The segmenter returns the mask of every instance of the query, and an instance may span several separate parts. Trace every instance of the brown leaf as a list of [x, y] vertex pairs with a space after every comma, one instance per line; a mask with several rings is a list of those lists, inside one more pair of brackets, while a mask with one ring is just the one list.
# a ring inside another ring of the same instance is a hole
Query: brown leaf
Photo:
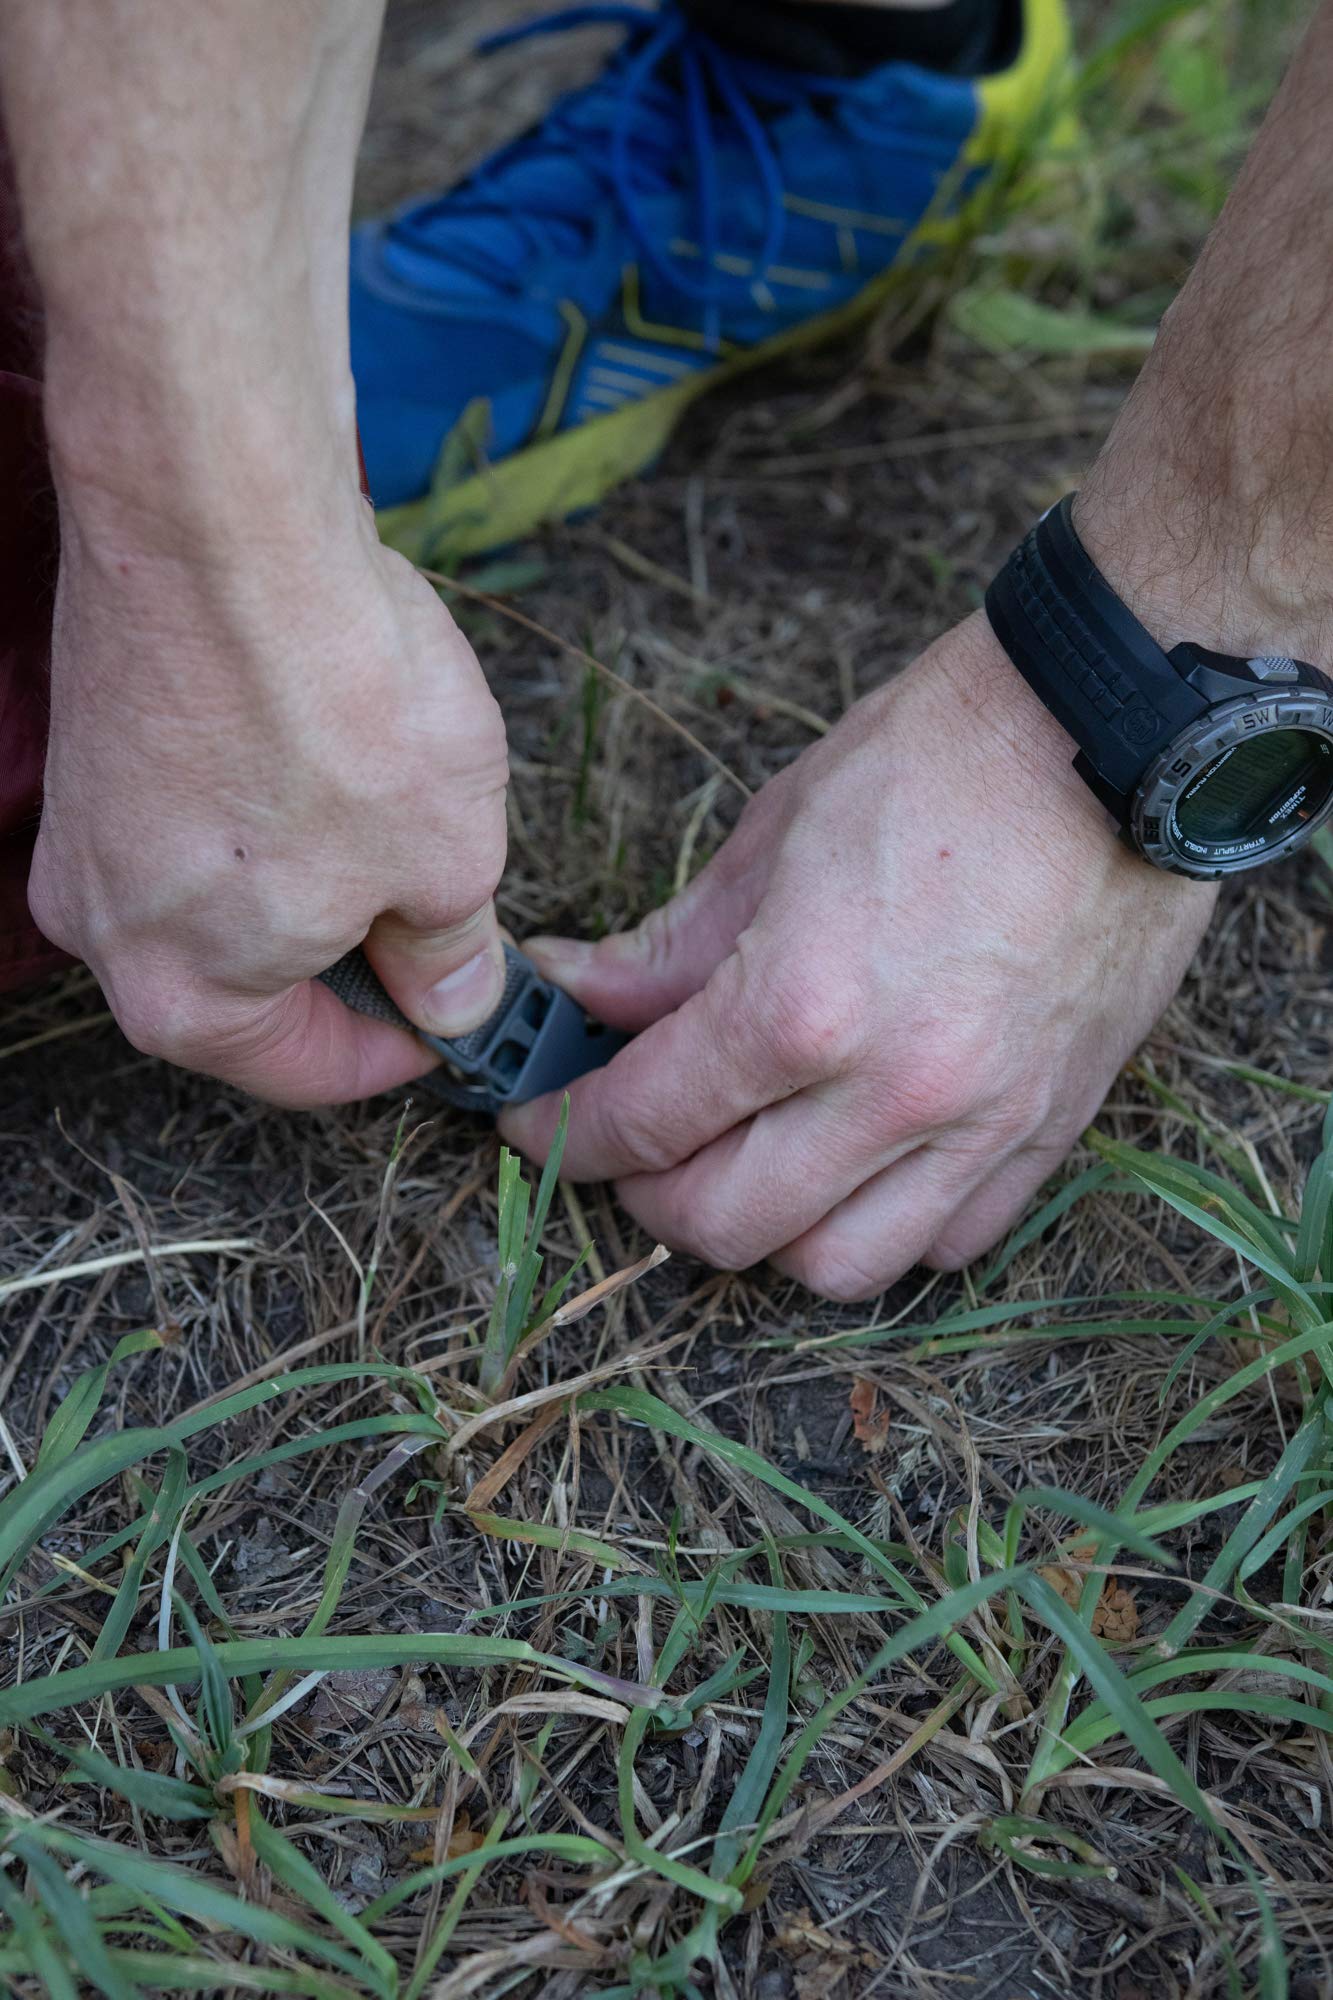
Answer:
[[[238, 1805], [235, 1827], [220, 1819], [213, 1822], [214, 1835], [219, 1853], [226, 1867], [245, 1891], [247, 1899], [254, 1903], [267, 1906], [271, 1900], [272, 1878], [267, 1866], [258, 1859], [249, 1838], [248, 1819]], [[245, 1795], [237, 1793], [238, 1800]]]
[[811, 1952], [793, 1966], [793, 1986], [794, 2000], [841, 2000], [846, 1992], [847, 1963], [827, 1959]]
[[849, 1939], [839, 1937], [815, 1923], [808, 1907], [799, 1907], [788, 1915], [776, 1935], [775, 1941], [780, 1950], [792, 1955], [816, 1952], [837, 1958], [856, 1956], [857, 1948]]
[[[1139, 1620], [1138, 1611], [1132, 1590], [1109, 1580], [1105, 1585], [1093, 1613], [1091, 1628], [1093, 1635], [1113, 1644], [1125, 1643], [1136, 1637]], [[1039, 1574], [1071, 1608], [1077, 1608], [1086, 1582], [1086, 1573], [1063, 1565], [1049, 1565], [1040, 1568]], [[1073, 1546], [1068, 1552], [1071, 1563], [1088, 1563], [1095, 1557], [1096, 1543], [1081, 1543]]]
[[1138, 1631], [1139, 1615], [1132, 1590], [1110, 1581], [1105, 1588], [1093, 1614], [1091, 1630], [1094, 1636], [1102, 1638], [1109, 1644], [1124, 1644], [1133, 1640]]
[[[1038, 1574], [1072, 1608], [1078, 1607], [1086, 1579], [1082, 1572], [1059, 1564], [1040, 1567]], [[1079, 1543], [1068, 1551], [1070, 1559], [1076, 1563], [1092, 1561], [1096, 1549], [1096, 1543]]]
[[484, 1845], [486, 1834], [472, 1828], [467, 1812], [458, 1812], [449, 1836], [447, 1855], [438, 1858], [434, 1842], [411, 1849], [408, 1858], [415, 1864], [431, 1865], [439, 1858], [452, 1859], [475, 1851]]
[[853, 1434], [867, 1454], [881, 1453], [887, 1444], [890, 1419], [888, 1409], [878, 1409], [878, 1392], [875, 1384], [870, 1378], [859, 1376], [854, 1379], [849, 1396], [849, 1405], [853, 1419]]

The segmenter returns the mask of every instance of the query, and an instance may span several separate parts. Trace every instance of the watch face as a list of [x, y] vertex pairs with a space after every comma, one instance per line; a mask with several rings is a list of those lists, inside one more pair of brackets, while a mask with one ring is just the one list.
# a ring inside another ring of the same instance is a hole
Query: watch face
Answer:
[[1180, 735], [1143, 775], [1134, 802], [1131, 825], [1134, 838], [1147, 858], [1177, 872], [1211, 878], [1259, 865], [1300, 847], [1333, 811], [1333, 701], [1310, 690], [1290, 690], [1223, 703]]

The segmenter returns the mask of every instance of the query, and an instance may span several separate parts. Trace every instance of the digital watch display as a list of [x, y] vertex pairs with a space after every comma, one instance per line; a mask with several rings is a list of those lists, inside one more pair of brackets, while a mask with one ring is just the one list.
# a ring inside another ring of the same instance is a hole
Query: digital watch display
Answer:
[[1082, 544], [1073, 523], [1071, 494], [1037, 524], [994, 580], [986, 596], [987, 617], [1012, 662], [1079, 746], [1073, 765], [1116, 819], [1125, 838], [1148, 862], [1174, 872], [1211, 879], [1263, 864], [1298, 849], [1333, 812], [1333, 683], [1315, 666], [1278, 653], [1235, 658], [1189, 642], [1164, 651], [1113, 590]]

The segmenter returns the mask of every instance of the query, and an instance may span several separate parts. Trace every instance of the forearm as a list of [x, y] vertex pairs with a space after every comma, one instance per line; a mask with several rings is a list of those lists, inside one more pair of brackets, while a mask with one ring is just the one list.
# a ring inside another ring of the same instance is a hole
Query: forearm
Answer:
[[221, 534], [256, 535], [285, 517], [302, 518], [316, 536], [356, 510], [354, 406], [346, 337], [346, 244], [351, 181], [381, 12], [363, 0], [227, 0], [226, 6], [180, 8], [165, 0], [0, 0], [0, 82], [29, 250], [46, 307], [47, 424], [63, 509], [74, 509], [81, 532], [144, 539], [168, 554]]
[[1079, 520], [1089, 546], [1123, 592], [1162, 638], [1190, 637], [1235, 651], [1284, 651], [1319, 662], [1333, 649], [1333, 157], [1327, 145], [1327, 106], [1333, 94], [1333, 0], [1324, 0], [1191, 278], [1165, 320], [1158, 343], [1082, 494]]

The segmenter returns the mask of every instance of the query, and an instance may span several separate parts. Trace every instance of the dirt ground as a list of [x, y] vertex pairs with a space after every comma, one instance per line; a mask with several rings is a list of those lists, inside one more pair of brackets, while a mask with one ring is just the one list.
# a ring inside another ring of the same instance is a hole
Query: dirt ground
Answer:
[[[538, 537], [521, 608], [648, 691], [754, 787], [786, 764], [821, 727], [969, 608], [1023, 525], [1077, 479], [1124, 394], [1124, 374], [1075, 364], [1015, 368], [942, 327], [897, 341], [882, 330], [699, 407], [656, 469], [590, 519]], [[72, 1375], [146, 1320], [175, 1330], [174, 1344], [126, 1373], [115, 1421], [159, 1421], [304, 1341], [324, 1360], [350, 1354], [363, 1265], [385, 1216], [367, 1338], [390, 1360], [421, 1360], [486, 1313], [494, 1280], [496, 1140], [485, 1126], [428, 1110], [381, 1211], [398, 1101], [303, 1117], [270, 1110], [136, 1054], [120, 1037], [87, 976], [75, 973], [0, 1012], [0, 1257], [9, 1276], [154, 1243], [228, 1240], [244, 1249], [115, 1268], [17, 1296], [0, 1358], [0, 1411], [22, 1456]], [[1149, 1444], [1221, 1365], [1202, 1353], [1160, 1409], [1159, 1388], [1177, 1345], [1148, 1336], [1004, 1344], [933, 1357], [910, 1341], [851, 1352], [812, 1344], [842, 1327], [930, 1321], [965, 1294], [965, 1281], [913, 1274], [873, 1308], [833, 1309], [762, 1270], [719, 1279], [677, 1257], [540, 1355], [536, 1381], [675, 1335], [668, 1362], [640, 1376], [676, 1406], [744, 1441], [853, 1520], [934, 1549], [973, 1481], [959, 1438], [977, 1454], [984, 1505], [1043, 1481], [1114, 1506]], [[1116, 1879], [1049, 1881], [1005, 1867], [974, 1836], [986, 1816], [1009, 1807], [1019, 1750], [974, 1714], [971, 1756], [924, 1751], [807, 1841], [793, 1835], [761, 1905], [726, 1933], [731, 1990], [763, 2000], [789, 1995], [1151, 2000], [1227, 1993], [1225, 1961], [1171, 1868], [1178, 1861], [1227, 1909], [1238, 1895], [1180, 1805], [1149, 1787], [1068, 1788], [1061, 1810], [1116, 1862]], [[507, 715], [514, 751], [512, 862], [501, 904], [513, 931], [614, 928], [638, 915], [718, 845], [735, 813], [728, 787], [635, 703], [591, 692], [567, 655], [493, 613], [465, 617]], [[1113, 1094], [1102, 1127], [1188, 1157], [1204, 1157], [1196, 1116], [1252, 1149], [1279, 1196], [1291, 1192], [1315, 1144], [1318, 1108], [1227, 1075], [1230, 1058], [1323, 1088], [1330, 1078], [1329, 893], [1322, 862], [1306, 858], [1232, 890], [1177, 1003]], [[367, 211], [437, 182], [589, 61], [587, 44], [471, 62], [465, 52], [499, 9], [404, 0], [392, 13], [358, 196]], [[532, 1456], [504, 1509], [642, 1539], [679, 1510], [681, 1543], [699, 1553], [754, 1542], [761, 1513], [752, 1491], [694, 1448], [605, 1419], [582, 1428], [581, 1461], [557, 1430]], [[1309, 1732], [1250, 1734], [1236, 1717], [1202, 1715], [1170, 1738], [1204, 1785], [1242, 1812], [1287, 1885], [1282, 1917], [1304, 1997], [1331, 1993], [1328, 1752]], [[475, 1609], [553, 1587], [554, 1555], [484, 1539], [397, 1488], [370, 1516], [341, 1616], [363, 1629], [450, 1631]], [[295, 1483], [282, 1469], [213, 1500], [197, 1533], [238, 1629], [290, 1630], [309, 1605], [347, 1470], [329, 1453]], [[1141, 1201], [1098, 1194], [1016, 1259], [995, 1295], [1040, 1300], [1167, 1288], [1223, 1297], [1237, 1275], [1231, 1254]], [[390, 1675], [304, 1711], [311, 1756], [393, 1791], [413, 1768], [411, 1690]], [[797, 1804], [838, 1795], [904, 1741], [942, 1686], [916, 1661], [885, 1675], [808, 1765]], [[1281, 1411], [1257, 1389], [1173, 1463], [1184, 1493], [1264, 1472], [1278, 1451]], [[543, 1934], [518, 1873], [485, 1876], [454, 1935], [455, 1958]], [[603, 1190], [557, 1199], [552, 1254], [590, 1238], [606, 1271], [647, 1248]], [[365, 1828], [315, 1845], [329, 1876], [364, 1901], [402, 1868], [405, 1841]], [[696, 1786], [708, 1745], [685, 1738], [640, 1758], [649, 1812]], [[872, 1377], [893, 1419], [889, 1452], [872, 1458], [851, 1437], [854, 1374]], [[571, 1805], [601, 1820], [616, 1779], [598, 1744], [564, 1780]], [[205, 1449], [195, 1476], [278, 1435], [262, 1406]], [[608, 1970], [550, 1966], [522, 1990], [570, 1995], [611, 1982]], [[77, 1603], [26, 1628], [27, 1671], [54, 1649]], [[864, 1637], [825, 1632], [814, 1670], [828, 1685]], [[578, 1630], [549, 1607], [505, 1627], [565, 1644]], [[1163, 283], [1178, 277], [1191, 245], [1164, 223], [1156, 253]], [[339, 1422], [341, 1392], [327, 1389], [281, 1422]], [[1224, 1512], [1192, 1531], [1199, 1568], [1233, 1523]], [[741, 1715], [725, 1718], [714, 1795], [724, 1797]], [[1184, 1109], [1163, 1104], [1144, 1072], [1171, 1086]]]

